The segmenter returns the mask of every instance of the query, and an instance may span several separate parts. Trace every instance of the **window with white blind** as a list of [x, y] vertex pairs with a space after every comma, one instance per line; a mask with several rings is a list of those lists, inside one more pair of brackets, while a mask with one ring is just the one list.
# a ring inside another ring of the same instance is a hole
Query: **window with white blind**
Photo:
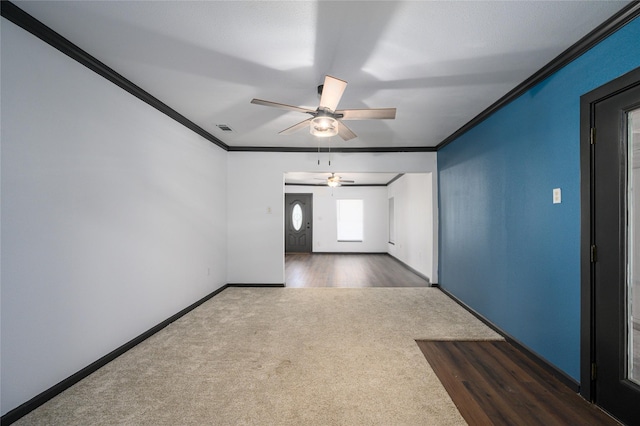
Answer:
[[340, 242], [363, 242], [363, 216], [364, 212], [363, 205], [363, 200], [359, 199], [345, 199], [341, 200], [336, 200], [337, 206], [337, 240]]

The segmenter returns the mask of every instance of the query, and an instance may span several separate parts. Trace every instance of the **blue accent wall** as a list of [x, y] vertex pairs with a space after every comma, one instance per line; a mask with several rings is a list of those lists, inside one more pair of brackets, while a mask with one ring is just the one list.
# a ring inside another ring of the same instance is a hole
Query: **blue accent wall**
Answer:
[[[440, 150], [438, 154], [440, 213], [439, 281], [441, 286], [510, 335], [578, 381], [580, 376], [580, 171], [579, 128], [580, 96], [640, 66], [640, 17], [631, 22]], [[562, 204], [552, 204], [553, 188], [562, 188]]]

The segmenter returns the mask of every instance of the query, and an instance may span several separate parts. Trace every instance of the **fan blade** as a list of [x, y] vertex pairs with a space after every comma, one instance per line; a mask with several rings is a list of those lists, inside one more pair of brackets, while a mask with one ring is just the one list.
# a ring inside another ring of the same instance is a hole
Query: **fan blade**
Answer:
[[357, 137], [357, 135], [343, 123], [339, 121], [338, 128], [338, 134], [344, 141], [348, 141], [349, 140]]
[[343, 183], [355, 183], [355, 181], [351, 180], [338, 180], [338, 182]]
[[342, 114], [341, 120], [355, 120], [378, 119], [395, 119], [396, 113], [396, 108], [380, 108], [378, 109], [365, 109], [343, 110], [339, 110], [334, 112], [337, 114]]
[[305, 113], [315, 113], [315, 110], [284, 104], [253, 98], [251, 103], [255, 104], [283, 109], [300, 112]]
[[331, 110], [331, 111], [335, 111], [340, 100], [347, 86], [347, 82], [327, 75], [324, 82], [320, 103], [320, 108], [327, 108]]
[[283, 135], [287, 135], [295, 132], [305, 127], [308, 127], [312, 119], [313, 118], [308, 118], [310, 119], [305, 120], [279, 132], [279, 134]]

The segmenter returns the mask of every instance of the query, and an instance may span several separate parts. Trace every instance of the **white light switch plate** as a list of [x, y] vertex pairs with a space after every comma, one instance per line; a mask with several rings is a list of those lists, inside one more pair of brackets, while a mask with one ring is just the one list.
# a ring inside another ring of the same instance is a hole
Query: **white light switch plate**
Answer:
[[554, 189], [553, 190], [553, 204], [560, 204], [562, 201], [561, 190], [560, 188], [556, 188]]

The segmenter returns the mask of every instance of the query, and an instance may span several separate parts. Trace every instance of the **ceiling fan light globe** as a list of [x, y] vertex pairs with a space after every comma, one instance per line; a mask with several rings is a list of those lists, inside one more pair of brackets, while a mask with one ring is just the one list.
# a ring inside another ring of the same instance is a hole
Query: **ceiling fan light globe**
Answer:
[[340, 186], [340, 182], [339, 182], [335, 180], [328, 180], [327, 186], [332, 187], [332, 188]]
[[327, 137], [334, 136], [338, 134], [338, 121], [331, 117], [321, 116], [323, 117], [316, 117], [311, 120], [310, 131], [311, 134], [318, 137]]

